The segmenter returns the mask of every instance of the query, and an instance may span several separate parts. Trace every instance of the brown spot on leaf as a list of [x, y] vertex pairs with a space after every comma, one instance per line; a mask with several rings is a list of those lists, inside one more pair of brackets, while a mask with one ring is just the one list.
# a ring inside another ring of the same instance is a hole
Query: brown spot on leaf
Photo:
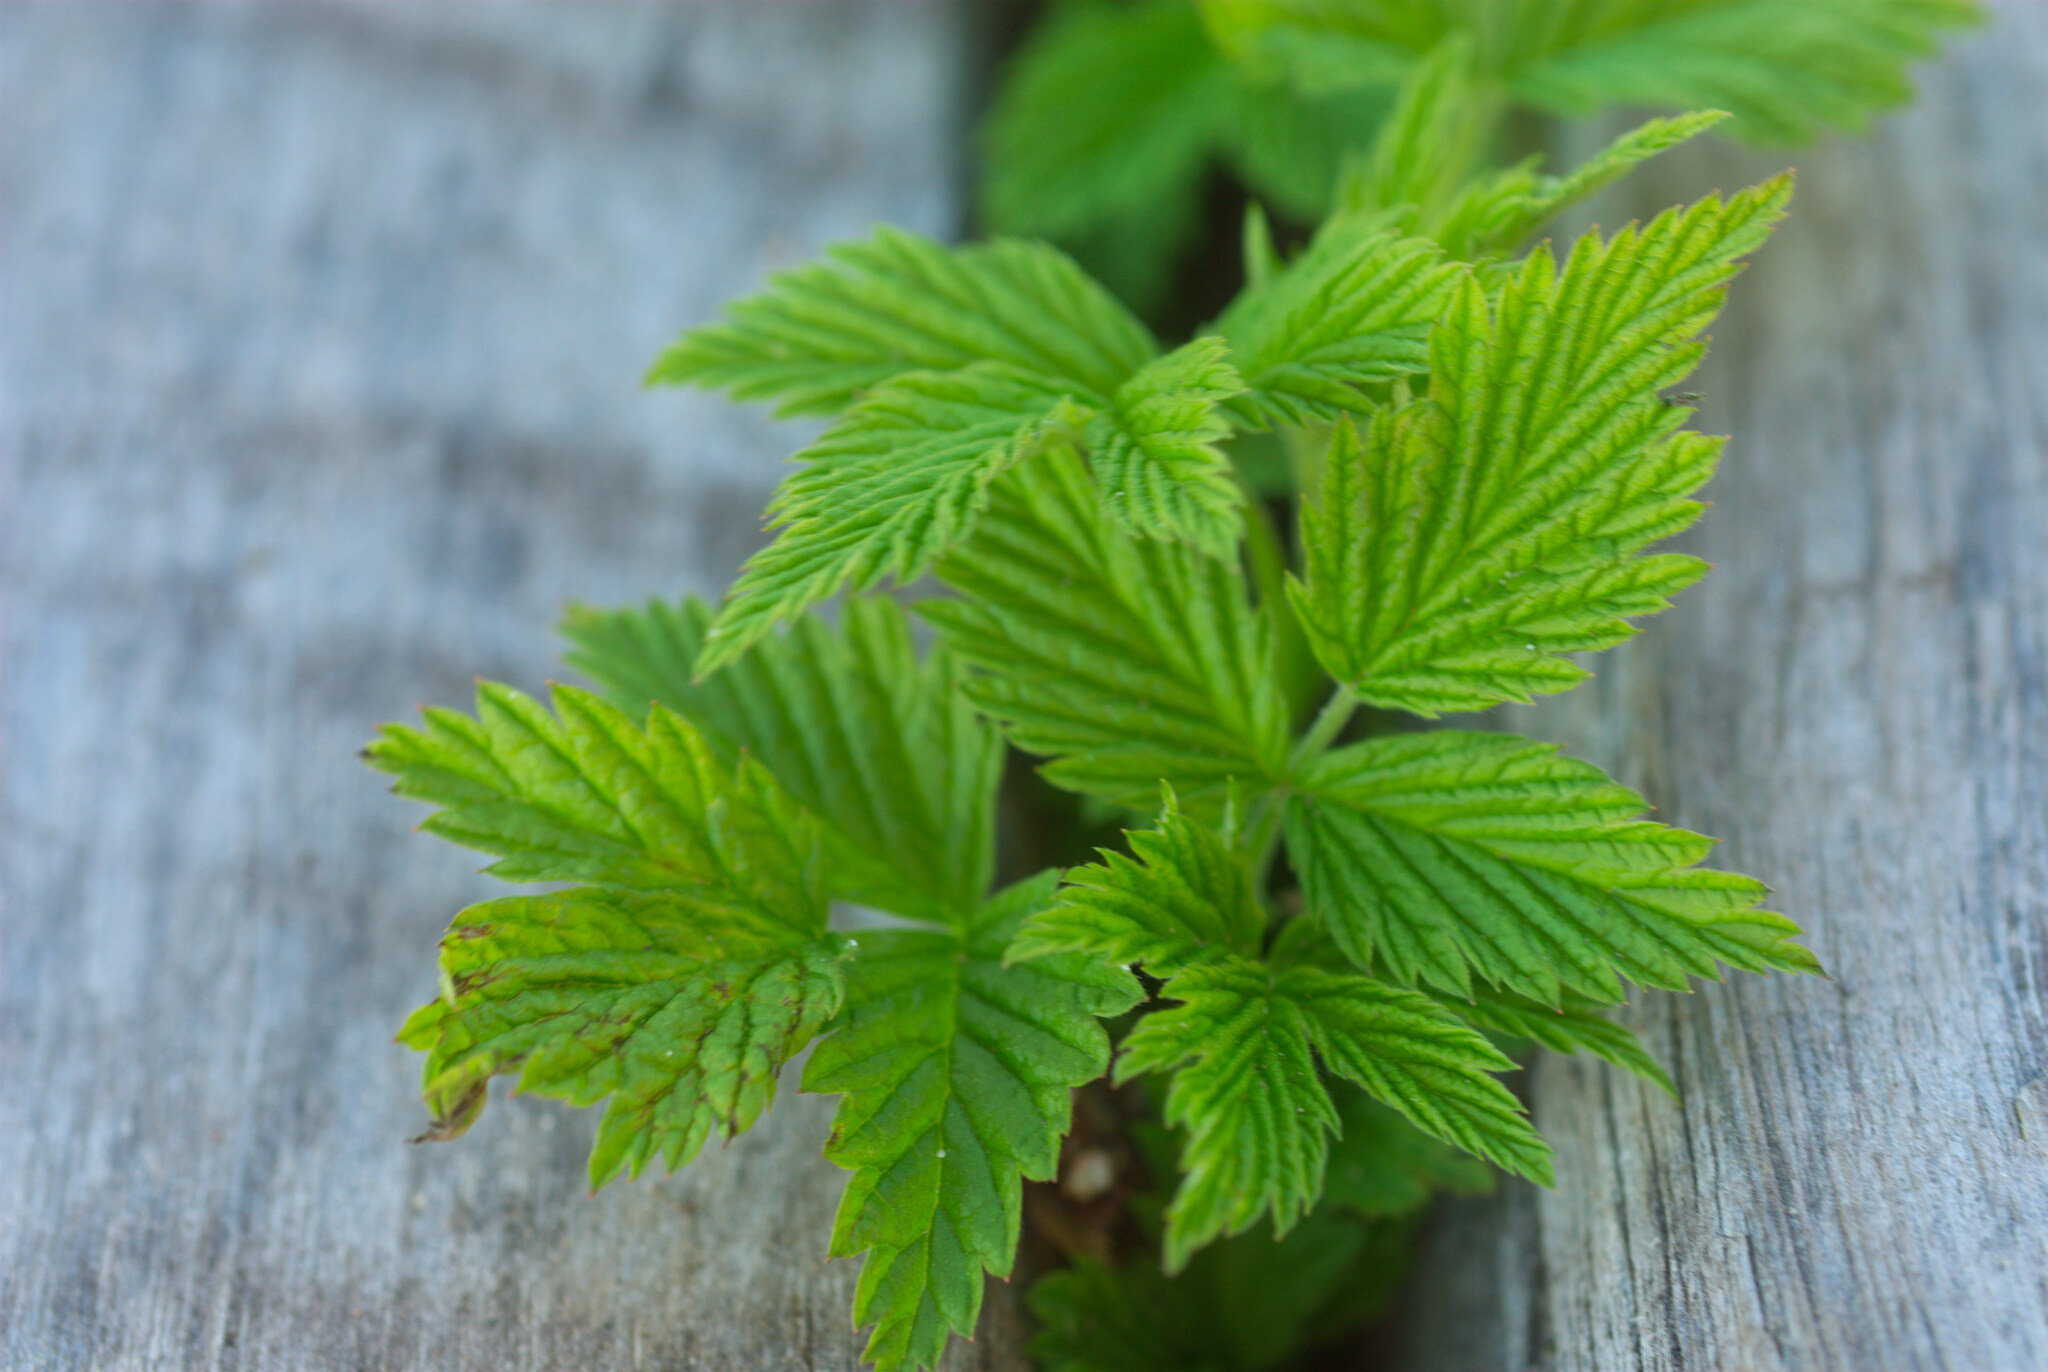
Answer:
[[471, 1126], [482, 1112], [488, 1096], [488, 1078], [482, 1078], [466, 1088], [461, 1095], [445, 1105], [431, 1122], [427, 1130], [408, 1141], [414, 1143], [445, 1142], [461, 1137]]

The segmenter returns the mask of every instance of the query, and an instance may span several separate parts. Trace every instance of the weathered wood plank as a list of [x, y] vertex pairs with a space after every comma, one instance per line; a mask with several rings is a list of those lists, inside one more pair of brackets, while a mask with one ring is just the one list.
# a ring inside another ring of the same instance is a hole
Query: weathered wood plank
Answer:
[[1576, 695], [1509, 719], [1508, 726], [1561, 740], [1649, 791], [1666, 819], [1725, 837], [1720, 861], [1770, 880], [1835, 980], [1740, 979], [1689, 998], [1650, 997], [1632, 1016], [1684, 1090], [1678, 1105], [1607, 1070], [1549, 1057], [1532, 1074], [1536, 1115], [1559, 1149], [1559, 1185], [1453, 1211], [1439, 1232], [1408, 1322], [1405, 1366], [1443, 1369], [2034, 1368], [2048, 1366], [2048, 646], [2048, 6], [2019, 2], [1925, 77], [1923, 100], [1863, 141], [1839, 140], [1795, 156], [1698, 148], [1674, 156], [1631, 195], [1637, 212], [1752, 180], [1793, 160], [1802, 174], [1793, 218], [1738, 285], [1703, 378], [1702, 428], [1734, 435], [1707, 519], [1690, 544], [1719, 569]]
[[[759, 510], [793, 433], [713, 398], [641, 393], [636, 377], [663, 341], [772, 269], [881, 219], [947, 232], [957, 198], [959, 14], [942, 5], [240, 6], [11, 4], [0, 9], [0, 278], [0, 760], [0, 1365], [22, 1369], [851, 1369], [853, 1264], [824, 1262], [841, 1174], [818, 1158], [830, 1102], [788, 1095], [760, 1129], [675, 1178], [588, 1192], [581, 1167], [593, 1120], [555, 1104], [503, 1100], [459, 1146], [414, 1149], [416, 1058], [389, 1040], [404, 1011], [433, 992], [432, 947], [453, 909], [490, 891], [473, 857], [406, 832], [418, 816], [354, 759], [374, 723], [462, 698], [478, 672], [537, 688], [552, 670], [550, 625], [563, 602], [719, 589], [757, 535]], [[998, 1298], [994, 1334], [957, 1366], [1016, 1366], [1012, 1309]]]

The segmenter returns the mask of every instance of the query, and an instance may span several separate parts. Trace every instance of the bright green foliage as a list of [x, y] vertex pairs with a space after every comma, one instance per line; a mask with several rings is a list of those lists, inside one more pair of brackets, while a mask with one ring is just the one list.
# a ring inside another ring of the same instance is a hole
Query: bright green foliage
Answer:
[[[1652, 547], [1691, 524], [1721, 441], [1689, 432], [1674, 387], [1696, 368], [1729, 281], [1784, 212], [1787, 177], [1577, 242], [1561, 270], [1548, 246], [1506, 258], [1560, 209], [1717, 123], [1776, 138], [1853, 125], [1902, 95], [1905, 62], [1974, 9], [1958, 0], [1147, 0], [1064, 5], [1026, 52], [990, 126], [994, 220], [1063, 238], [1136, 292], [1163, 281], [1220, 156], [1284, 217], [1334, 211], [1298, 253], [1257, 203], [1244, 216], [1247, 289], [1191, 341], [1169, 350], [1064, 252], [1015, 239], [953, 249], [889, 228], [784, 275], [666, 352], [650, 376], [829, 418], [769, 506], [778, 533], [716, 612], [697, 601], [570, 614], [571, 658], [611, 699], [560, 687], [553, 711], [502, 686], [379, 737], [367, 757], [435, 810], [423, 827], [490, 854], [504, 879], [559, 885], [463, 910], [441, 943], [440, 992], [401, 1032], [424, 1055], [430, 1138], [454, 1138], [480, 1114], [492, 1076], [605, 1111], [589, 1166], [595, 1183], [688, 1159], [759, 1118], [792, 1056], [810, 1048], [803, 1088], [842, 1095], [826, 1155], [850, 1170], [831, 1253], [865, 1256], [853, 1309], [881, 1371], [934, 1366], [1016, 1260], [1025, 1180], [1056, 1176], [1074, 1088], [1115, 1067], [1099, 1104], [1147, 1158], [1095, 1205], [1124, 1205], [1150, 1256], [1055, 1273], [1033, 1290], [1038, 1355], [1056, 1372], [1269, 1372], [1357, 1326], [1393, 1289], [1405, 1230], [1433, 1193], [1484, 1191], [1496, 1167], [1549, 1184], [1551, 1154], [1496, 1074], [1530, 1044], [1603, 1059], [1670, 1092], [1665, 1071], [1610, 1013], [1629, 985], [1678, 991], [1724, 970], [1818, 972], [1754, 879], [1701, 867], [1711, 840], [1645, 820], [1642, 798], [1546, 744], [1489, 732], [1385, 733], [1345, 742], [1361, 704], [1432, 718], [1567, 689], [1587, 674], [1569, 655], [1617, 645], [1705, 565]], [[1107, 812], [1165, 807], [1128, 848], [997, 892], [995, 816], [1006, 742], [1083, 800], [1025, 837], [1073, 853]], [[1725, 106], [1645, 123], [1566, 176], [1492, 164], [1507, 107], [1577, 108], [1608, 100]], [[835, 898], [904, 917], [884, 930], [828, 931]], [[914, 608], [937, 642], [873, 587], [930, 577]]]
[[1643, 798], [1548, 745], [1503, 734], [1443, 731], [1385, 736], [1336, 750], [1303, 770], [1287, 812], [1289, 851], [1303, 879], [1310, 911], [1358, 967], [1381, 968], [1403, 984], [1427, 983], [1469, 999], [1474, 978], [1555, 1007], [1564, 989], [1610, 1004], [1623, 996], [1617, 974], [1645, 987], [1684, 989], [1690, 976], [1718, 978], [1717, 962], [1748, 971], [1818, 971], [1811, 953], [1788, 941], [1797, 927], [1781, 916], [1754, 908], [1767, 890], [1752, 878], [1694, 867], [1713, 846], [1705, 837], [1642, 820]]
[[1932, 52], [1940, 31], [1977, 22], [1983, 11], [1973, 0], [1203, 0], [1204, 16], [1218, 45], [1259, 70], [1285, 73], [1304, 89], [1322, 91], [1397, 80], [1410, 63], [1462, 29], [1475, 39], [1477, 71], [1524, 104], [1561, 113], [1584, 114], [1606, 104], [1723, 108], [1734, 112], [1743, 136], [1767, 141], [1802, 142], [1823, 128], [1859, 129], [1872, 113], [1904, 103], [1911, 95], [1906, 66]]
[[962, 668], [942, 646], [917, 659], [907, 616], [889, 599], [855, 599], [845, 605], [836, 631], [814, 616], [801, 617], [787, 635], [771, 635], [737, 662], [699, 682], [690, 677], [712, 616], [701, 600], [670, 605], [655, 601], [638, 610], [571, 609], [563, 629], [574, 646], [567, 659], [603, 687], [614, 702], [633, 712], [657, 701], [691, 722], [728, 766], [745, 753], [763, 765], [820, 824], [833, 895], [907, 916], [946, 923], [978, 907], [992, 880], [994, 855], [993, 799], [1001, 767], [1001, 742], [961, 695]]
[[1242, 861], [1221, 839], [1168, 804], [1155, 836], [1133, 836], [1139, 862], [1109, 856], [1104, 866], [1072, 871], [1059, 903], [1028, 925], [1012, 956], [1059, 952], [1093, 953], [1113, 966], [1140, 959], [1179, 1007], [1147, 1015], [1126, 1039], [1114, 1073], [1119, 1082], [1147, 1072], [1173, 1072], [1165, 1100], [1165, 1121], [1187, 1128], [1183, 1184], [1167, 1211], [1164, 1250], [1169, 1272], [1182, 1267], [1193, 1250], [1220, 1234], [1242, 1232], [1270, 1210], [1276, 1233], [1284, 1235], [1320, 1195], [1336, 1109], [1316, 1065], [1358, 1084], [1428, 1133], [1518, 1172], [1548, 1181], [1549, 1155], [1511, 1096], [1487, 1073], [1512, 1066], [1480, 1037], [1422, 996], [1361, 975], [1306, 965], [1274, 966], [1246, 947], [1261, 917]]
[[1184, 541], [1219, 559], [1233, 558], [1243, 533], [1240, 492], [1229, 460], [1217, 445], [1232, 433], [1218, 406], [1243, 392], [1245, 386], [1227, 359], [1228, 345], [1220, 338], [1203, 338], [1149, 364], [1118, 389], [1111, 412], [1090, 435], [1094, 467], [1112, 513], [1129, 532], [1142, 537]]
[[959, 597], [924, 601], [917, 608], [958, 655], [984, 670], [966, 688], [975, 703], [1004, 725], [1013, 744], [1051, 759], [1043, 774], [1057, 785], [1142, 810], [1154, 805], [1163, 779], [1195, 813], [1220, 814], [1228, 781], [1278, 779], [1286, 762], [1286, 709], [1270, 668], [1274, 646], [1267, 614], [1250, 606], [1238, 567], [1179, 545], [1132, 539], [1105, 515], [1099, 490], [1070, 456], [1055, 453], [1006, 477], [973, 539], [937, 569]]
[[1655, 612], [1706, 569], [1699, 559], [1673, 554], [1636, 556], [1645, 546], [1688, 527], [1703, 507], [1688, 497], [1709, 477], [1720, 442], [1678, 429], [1691, 412], [1658, 394], [1690, 374], [1705, 349], [1696, 336], [1716, 312], [1739, 259], [1764, 242], [1791, 192], [1788, 177], [1727, 198], [1712, 197], [1603, 241], [1595, 231], [1581, 239], [1561, 274], [1540, 247], [1491, 307], [1476, 283], [1466, 282], [1432, 336], [1430, 393], [1408, 407], [1377, 411], [1361, 437], [1345, 431], [1331, 452], [1320, 500], [1303, 510], [1306, 579], [1290, 584], [1290, 596], [1318, 657], [1337, 679], [1368, 703], [1428, 716], [1568, 689], [1589, 674], [1561, 653], [1612, 646], [1634, 633], [1626, 618]]
[[979, 362], [997, 362], [1052, 381], [1097, 404], [1157, 350], [1145, 328], [1063, 254], [1042, 244], [1006, 241], [952, 249], [899, 229], [882, 227], [869, 239], [830, 248], [824, 261], [774, 276], [767, 291], [729, 306], [725, 322], [695, 330], [665, 351], [648, 374], [649, 382], [726, 389], [737, 399], [778, 401], [777, 414], [831, 414], [844, 408], [871, 388], [909, 371], [952, 371]]
[[1139, 998], [1130, 974], [1071, 955], [1006, 967], [1001, 959], [1019, 923], [1049, 898], [1058, 876], [1051, 871], [993, 897], [958, 931], [862, 933], [850, 977], [844, 1026], [817, 1046], [805, 1069], [804, 1090], [844, 1093], [826, 1156], [853, 1170], [831, 1240], [834, 1257], [869, 1251], [856, 1294], [855, 1321], [876, 1324], [866, 1355], [886, 1366], [935, 1364], [950, 1331], [971, 1335], [979, 1311], [984, 1272], [1007, 1276], [1020, 1234], [1021, 1178], [1050, 1179], [1070, 1114], [1070, 1088], [1101, 1075], [1108, 1058], [1108, 1039], [1095, 1017], [1122, 1013]]
[[773, 1094], [776, 1072], [838, 1008], [841, 990], [836, 941], [827, 936], [816, 832], [759, 767], [725, 768], [689, 724], [657, 706], [644, 732], [613, 706], [569, 687], [556, 691], [557, 717], [508, 687], [481, 685], [475, 718], [432, 709], [422, 730], [389, 725], [367, 754], [371, 764], [398, 776], [397, 793], [441, 806], [422, 827], [501, 858], [490, 870], [511, 880], [590, 882], [563, 894], [492, 901], [464, 912], [442, 945], [442, 996], [413, 1015], [401, 1038], [428, 1053], [423, 1090], [435, 1118], [429, 1137], [459, 1136], [481, 1111], [491, 1075], [521, 1069], [521, 1087], [584, 1104], [612, 1096], [591, 1160], [594, 1185], [661, 1155], [672, 1169], [690, 1160], [713, 1128], [728, 1136], [749, 1127]]

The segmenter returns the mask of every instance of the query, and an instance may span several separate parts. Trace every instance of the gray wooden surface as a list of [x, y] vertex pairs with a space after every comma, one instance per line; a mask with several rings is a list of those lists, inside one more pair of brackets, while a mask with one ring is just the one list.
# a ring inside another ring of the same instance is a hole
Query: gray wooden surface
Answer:
[[[636, 377], [664, 340], [761, 276], [882, 219], [948, 233], [958, 200], [959, 12], [885, 0], [864, 5], [0, 5], [0, 916], [0, 1364], [9, 1369], [851, 1369], [853, 1265], [823, 1259], [842, 1174], [818, 1158], [830, 1103], [789, 1094], [757, 1131], [672, 1179], [588, 1192], [582, 1165], [593, 1119], [555, 1104], [500, 1099], [459, 1145], [417, 1148], [416, 1056], [390, 1042], [402, 1014], [433, 992], [432, 947], [452, 910], [490, 890], [473, 856], [407, 832], [418, 816], [353, 756], [377, 722], [465, 696], [479, 672], [534, 689], [553, 671], [551, 623], [561, 604], [720, 588], [747, 549], [792, 433], [716, 399], [640, 392]], [[957, 1366], [1016, 1366], [1013, 1307], [995, 1296], [993, 1334]]]
[[2048, 4], [2018, 0], [1922, 79], [1924, 99], [1864, 141], [1840, 140], [1789, 155], [1700, 148], [1673, 155], [1631, 195], [1637, 211], [1754, 180], [1789, 161], [1802, 172], [1793, 217], [1736, 288], [1701, 380], [1703, 428], [1734, 435], [1709, 515], [1689, 544], [1719, 568], [1581, 690], [1508, 723], [1567, 743], [1647, 790], [1666, 818], [1726, 838], [1719, 861], [1769, 880], [1836, 979], [1741, 979], [1688, 998], [1652, 997], [1632, 1017], [1684, 1090], [1677, 1105], [1606, 1069], [1548, 1058], [1532, 1074], [1536, 1117], [1559, 1151], [1556, 1193], [1520, 1188], [1448, 1216], [1409, 1310], [1404, 1366], [1436, 1372], [1519, 1369], [2036, 1369], [2048, 1367], [2048, 377]]

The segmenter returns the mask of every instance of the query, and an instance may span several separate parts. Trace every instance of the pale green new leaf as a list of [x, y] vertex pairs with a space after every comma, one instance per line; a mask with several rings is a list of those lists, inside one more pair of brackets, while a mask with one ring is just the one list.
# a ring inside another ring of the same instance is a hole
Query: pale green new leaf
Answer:
[[829, 248], [821, 260], [773, 277], [767, 290], [729, 306], [723, 322], [693, 330], [664, 352], [649, 372], [648, 382], [725, 389], [739, 400], [775, 400], [778, 414], [836, 414], [875, 386], [913, 370], [949, 371], [990, 360], [1049, 379], [1048, 384], [1100, 404], [1157, 349], [1146, 329], [1060, 251], [1045, 244], [1003, 240], [952, 249], [900, 229], [881, 227], [870, 238]]
[[1711, 839], [1641, 819], [1643, 798], [1546, 744], [1495, 733], [1441, 731], [1383, 736], [1339, 749], [1308, 765], [1298, 777], [1286, 818], [1289, 857], [1302, 878], [1309, 908], [1355, 965], [1472, 999], [1474, 978], [1554, 1007], [1568, 991], [1604, 1003], [1622, 999], [1619, 975], [1641, 986], [1683, 990], [1689, 977], [1719, 977], [1719, 963], [1747, 971], [1820, 971], [1813, 954], [1791, 941], [1798, 928], [1782, 916], [1755, 908], [1767, 890], [1752, 878], [1694, 866], [1711, 851]]
[[1218, 405], [1242, 393], [1245, 387], [1228, 360], [1229, 347], [1221, 338], [1200, 338], [1140, 369], [1116, 394], [1110, 412], [1090, 426], [1091, 459], [1109, 510], [1128, 531], [1140, 537], [1181, 541], [1219, 559], [1232, 557], [1243, 534], [1242, 496], [1229, 459], [1217, 445], [1232, 432]]
[[769, 635], [739, 660], [700, 682], [690, 676], [713, 615], [701, 600], [610, 611], [572, 607], [562, 629], [574, 646], [567, 660], [601, 685], [615, 703], [638, 714], [657, 701], [691, 721], [728, 766], [744, 753], [758, 760], [821, 825], [831, 891], [839, 897], [913, 917], [959, 922], [984, 899], [993, 874], [995, 790], [1001, 775], [1003, 743], [961, 694], [962, 668], [942, 646], [917, 659], [906, 614], [891, 600], [859, 597], [845, 603], [835, 629], [813, 615], [800, 616], [787, 634]]
[[401, 1038], [429, 1053], [424, 1086], [436, 1139], [458, 1136], [481, 1111], [491, 1075], [521, 1069], [523, 1087], [585, 1104], [612, 1095], [590, 1164], [595, 1184], [661, 1155], [672, 1169], [687, 1162], [714, 1128], [728, 1136], [749, 1126], [773, 1094], [775, 1073], [837, 1009], [841, 992], [814, 827], [757, 765], [727, 768], [690, 724], [657, 705], [643, 731], [614, 706], [574, 688], [556, 688], [556, 718], [537, 702], [501, 685], [479, 686], [476, 717], [430, 709], [424, 729], [388, 726], [365, 753], [370, 764], [397, 776], [397, 793], [441, 806], [421, 827], [500, 857], [490, 871], [511, 880], [591, 882], [564, 894], [495, 901], [463, 912], [442, 945], [442, 996], [413, 1015]]
[[1050, 871], [990, 899], [964, 931], [864, 931], [850, 974], [846, 1012], [838, 1031], [818, 1044], [805, 1068], [804, 1090], [843, 1093], [826, 1156], [853, 1171], [834, 1228], [832, 1256], [868, 1251], [855, 1299], [855, 1323], [876, 1325], [865, 1355], [883, 1368], [934, 1366], [951, 1331], [971, 1336], [980, 1307], [984, 1273], [1008, 1276], [1019, 1237], [1022, 1179], [1051, 1179], [1070, 1114], [1071, 1088], [1102, 1074], [1110, 1045], [1096, 1017], [1119, 1014], [1136, 1002], [1140, 989], [1128, 972], [1070, 954], [1010, 968], [1001, 959], [1020, 922], [1050, 897], [1058, 876]]
[[1017, 747], [1051, 759], [1043, 773], [1055, 784], [1141, 810], [1154, 806], [1164, 779], [1196, 814], [1218, 813], [1233, 776], [1254, 792], [1272, 783], [1284, 769], [1289, 721], [1272, 672], [1273, 638], [1267, 614], [1250, 606], [1239, 567], [1176, 544], [1130, 538], [1104, 513], [1100, 494], [1076, 458], [1057, 451], [1004, 477], [973, 538], [939, 564], [938, 575], [961, 594], [917, 605], [952, 650], [982, 670], [966, 686], [971, 699], [1003, 724]]
[[840, 951], [818, 930], [777, 939], [720, 927], [691, 902], [585, 887], [565, 894], [502, 898], [463, 910], [441, 943], [442, 997], [415, 1011], [398, 1037], [426, 1054], [422, 1092], [434, 1119], [424, 1139], [447, 1140], [463, 1134], [483, 1108], [491, 1076], [516, 1071], [520, 1090], [586, 1106], [610, 1096], [588, 1163], [591, 1184], [598, 1188], [622, 1173], [635, 1177], [657, 1156], [671, 1173], [689, 1162], [713, 1133], [729, 1138], [749, 1128], [774, 1097], [779, 1070], [837, 1013], [844, 991]]
[[949, 372], [910, 372], [881, 385], [793, 461], [803, 464], [778, 490], [769, 507], [771, 523], [782, 527], [776, 541], [749, 560], [714, 621], [695, 669], [702, 676], [733, 660], [771, 630], [774, 624], [842, 591], [864, 590], [888, 576], [905, 583], [922, 574], [936, 557], [969, 535], [987, 504], [989, 487], [1005, 470], [1055, 445], [1072, 445], [1086, 413], [1059, 383], [999, 362], [980, 362]]
[[1284, 1233], [1321, 1195], [1330, 1137], [1340, 1122], [1316, 1065], [1357, 1083], [1425, 1131], [1512, 1171], [1550, 1185], [1550, 1155], [1512, 1095], [1488, 1073], [1513, 1066], [1475, 1031], [1455, 1021], [1429, 998], [1358, 975], [1302, 966], [1279, 969], [1236, 955], [1221, 955], [1175, 974], [1162, 993], [1183, 1003], [1146, 1016], [1125, 1041], [1114, 1071], [1119, 1082], [1146, 1072], [1173, 1071], [1165, 1106], [1166, 1120], [1188, 1129], [1181, 1186], [1167, 1212], [1167, 1269], [1177, 1271], [1193, 1250], [1217, 1235], [1241, 1232], [1270, 1210], [1276, 1232]]
[[1658, 395], [1696, 368], [1705, 346], [1696, 337], [1719, 309], [1726, 282], [1781, 216], [1791, 182], [1782, 176], [1724, 200], [1713, 197], [1602, 241], [1597, 232], [1582, 237], [1561, 274], [1541, 247], [1503, 289], [1495, 309], [1469, 279], [1431, 335], [1430, 393], [1401, 411], [1379, 410], [1361, 437], [1341, 427], [1326, 465], [1321, 497], [1303, 507], [1306, 579], [1290, 581], [1289, 594], [1316, 655], [1329, 671], [1367, 703], [1432, 716], [1568, 689], [1588, 674], [1561, 654], [1613, 646], [1635, 632], [1628, 618], [1657, 612], [1706, 569], [1696, 557], [1637, 554], [1692, 523], [1702, 507], [1689, 497], [1711, 474], [1720, 441], [1678, 430], [1691, 411]]
[[1233, 361], [1250, 392], [1240, 406], [1254, 421], [1298, 423], [1369, 408], [1375, 400], [1365, 387], [1428, 369], [1428, 331], [1455, 291], [1462, 269], [1430, 242], [1374, 227], [1371, 220], [1354, 219], [1327, 225], [1310, 248], [1267, 283], [1244, 292], [1215, 326], [1230, 340]]

